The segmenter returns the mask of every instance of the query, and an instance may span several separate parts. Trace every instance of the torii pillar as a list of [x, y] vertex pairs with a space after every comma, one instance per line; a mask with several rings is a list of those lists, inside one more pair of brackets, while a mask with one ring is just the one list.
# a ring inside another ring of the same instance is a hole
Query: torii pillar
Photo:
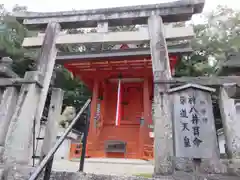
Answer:
[[165, 81], [171, 79], [171, 75], [169, 58], [168, 53], [167, 46], [164, 34], [164, 25], [161, 17], [157, 15], [153, 15], [149, 17], [148, 22], [150, 41], [150, 47], [151, 53], [153, 74], [154, 88], [154, 93], [153, 112], [152, 117], [154, 124], [154, 164], [155, 162], [154, 171], [154, 176], [165, 175], [169, 175], [173, 174], [173, 165], [172, 161], [173, 151], [172, 126], [171, 112], [170, 107], [170, 103], [169, 96], [167, 92], [169, 88], [169, 84], [156, 84], [156, 81]]

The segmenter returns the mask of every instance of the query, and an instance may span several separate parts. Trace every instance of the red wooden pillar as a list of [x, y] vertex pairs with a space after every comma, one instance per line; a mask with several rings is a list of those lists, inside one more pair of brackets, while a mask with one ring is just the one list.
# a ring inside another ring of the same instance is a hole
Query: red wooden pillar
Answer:
[[94, 155], [95, 146], [96, 138], [96, 126], [94, 118], [96, 114], [97, 107], [97, 103], [99, 94], [99, 82], [98, 80], [94, 80], [93, 90], [92, 94], [91, 109], [89, 130], [88, 137], [86, 152], [86, 154], [90, 157]]
[[106, 114], [107, 108], [106, 110], [107, 102], [107, 95], [108, 91], [107, 87], [108, 87], [105, 81], [103, 84], [103, 109], [101, 115], [102, 113], [102, 119], [103, 117], [102, 121], [104, 121], [105, 118], [106, 120], [106, 116], [107, 112]]
[[91, 113], [90, 118], [89, 135], [89, 141], [91, 141], [95, 138], [96, 134], [96, 126], [94, 118], [96, 114], [97, 107], [97, 103], [99, 94], [99, 81], [97, 80], [94, 81], [93, 91], [91, 105]]
[[149, 135], [148, 128], [149, 123], [150, 125], [150, 103], [149, 96], [150, 98], [149, 89], [149, 82], [148, 78], [146, 78], [144, 79], [143, 88], [143, 117], [144, 121], [140, 124], [139, 137], [139, 146], [140, 156], [143, 157], [143, 152], [144, 144], [145, 144], [147, 139]]
[[143, 97], [144, 101], [143, 104], [144, 110], [144, 114], [145, 126], [147, 129], [148, 131], [148, 127], [151, 123], [151, 106], [150, 95], [149, 80], [148, 78], [145, 78], [144, 82]]
[[98, 100], [100, 103], [100, 117], [98, 125], [96, 128], [97, 136], [99, 137], [100, 134], [102, 130], [105, 117], [107, 116], [105, 116], [106, 112], [106, 102], [107, 90], [107, 86], [106, 82], [102, 82], [101, 85], [101, 94], [102, 98], [101, 96], [102, 99], [100, 101]]

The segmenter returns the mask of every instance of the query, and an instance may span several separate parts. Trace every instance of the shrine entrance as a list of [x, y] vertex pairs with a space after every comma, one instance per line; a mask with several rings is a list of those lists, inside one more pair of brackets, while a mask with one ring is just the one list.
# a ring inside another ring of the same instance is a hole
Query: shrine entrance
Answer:
[[130, 79], [123, 79], [122, 86], [121, 116], [120, 122], [120, 126], [115, 126], [116, 112], [117, 96], [117, 92], [118, 88], [117, 85], [117, 81], [110, 79], [108, 84], [106, 86], [106, 91], [108, 92], [104, 100], [105, 100], [106, 104], [107, 114], [104, 119], [102, 131], [99, 139], [104, 143], [104, 147], [105, 157], [117, 157], [136, 158], [138, 154], [139, 138], [140, 119], [143, 113], [143, 84], [140, 82], [135, 82]]
[[[121, 119], [120, 126], [131, 125], [139, 125], [140, 123], [140, 118], [143, 112], [143, 84], [140, 82], [134, 82], [134, 80], [128, 79], [124, 79], [127, 81], [121, 80], [123, 81], [121, 86], [122, 90], [122, 99], [121, 104], [122, 108], [121, 113], [122, 117]], [[104, 125], [114, 125], [115, 123], [116, 114], [117, 96], [117, 84], [115, 80], [115, 82], [110, 80], [110, 82], [111, 83], [107, 84], [107, 90], [106, 90], [108, 93], [105, 98], [106, 103], [106, 107], [108, 111], [108, 115], [104, 121]]]
[[[152, 63], [149, 55], [140, 55], [142, 56], [114, 57], [110, 59], [102, 59], [86, 60], [78, 62], [72, 61], [68, 61], [64, 65], [67, 69], [71, 71], [75, 76], [79, 76], [84, 83], [92, 90], [92, 97], [91, 110], [90, 125], [87, 148], [87, 157], [94, 157], [122, 158], [145, 159], [153, 159], [153, 137], [149, 137], [152, 130], [148, 127], [152, 125], [152, 118], [151, 111], [152, 107], [153, 87]], [[116, 116], [118, 96], [119, 80], [121, 80], [121, 98], [119, 115], [120, 113], [119, 125], [116, 126]], [[71, 148], [70, 159], [74, 158], [78, 158], [81, 150], [81, 145], [73, 144]], [[170, 63], [172, 72], [174, 72], [174, 67], [180, 56], [174, 54], [170, 56]], [[124, 51], [127, 52], [126, 46], [120, 46], [120, 48], [125, 47]]]
[[[118, 87], [118, 78], [109, 78], [106, 82], [100, 83], [99, 90], [99, 94], [97, 102], [97, 109], [94, 118], [95, 123], [97, 129], [101, 129], [98, 135], [97, 140], [98, 144], [94, 153], [87, 153], [92, 157], [122, 158], [141, 158], [139, 151], [140, 146], [139, 143], [139, 139], [142, 135], [140, 130], [143, 119], [144, 113], [144, 95], [143, 91], [144, 87], [144, 78], [122, 78], [122, 91], [121, 112], [121, 116], [120, 125], [118, 126], [115, 125], [116, 113], [117, 97]], [[70, 156], [70, 159], [79, 158], [81, 153], [81, 144], [72, 144]], [[148, 134], [144, 135], [148, 137]], [[150, 94], [148, 99], [149, 101]]]

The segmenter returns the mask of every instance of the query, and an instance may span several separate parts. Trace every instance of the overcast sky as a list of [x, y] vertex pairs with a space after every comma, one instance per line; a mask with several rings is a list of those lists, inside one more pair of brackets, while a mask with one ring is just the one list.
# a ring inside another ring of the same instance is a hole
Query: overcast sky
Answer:
[[[76, 9], [74, 10], [89, 9], [102, 8], [111, 7], [124, 6], [133, 5], [152, 4], [164, 2], [174, 1], [176, 0], [0, 0], [0, 4], [4, 4], [5, 8], [9, 10], [16, 4], [27, 6], [29, 11], [47, 12], [48, 11], [62, 11]], [[233, 8], [239, 8], [240, 10], [240, 0], [206, 0], [204, 11], [210, 11], [214, 9], [218, 5], [226, 5]], [[198, 21], [199, 20], [199, 16], [198, 15], [194, 17], [194, 22]]]

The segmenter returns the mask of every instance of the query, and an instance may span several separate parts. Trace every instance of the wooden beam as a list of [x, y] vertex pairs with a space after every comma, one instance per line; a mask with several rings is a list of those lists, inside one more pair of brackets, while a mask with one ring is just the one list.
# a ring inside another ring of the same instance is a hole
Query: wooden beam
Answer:
[[[126, 59], [126, 57], [130, 58], [138, 56], [145, 57], [149, 57], [150, 59], [150, 49], [148, 48], [132, 48], [134, 49], [115, 50], [101, 51], [85, 53], [86, 52], [80, 53], [82, 52], [72, 53], [63, 53], [59, 52], [56, 59], [57, 63], [66, 63], [69, 61], [73, 62], [73, 61], [77, 62], [88, 61], [96, 61], [110, 59]], [[172, 46], [170, 45], [168, 46], [168, 50], [170, 54], [188, 54], [193, 51], [192, 50], [192, 49], [188, 43], [184, 44], [181, 44]]]
[[[83, 44], [96, 43], [125, 43], [148, 42], [149, 40], [148, 28], [142, 28], [138, 31], [118, 32], [108, 32], [96, 33], [78, 34], [74, 34], [58, 35], [56, 42], [56, 45], [65, 44], [75, 44], [79, 43]], [[174, 28], [167, 26], [165, 26], [165, 35], [166, 39], [178, 40], [182, 39], [186, 39], [193, 38], [194, 34], [193, 27], [178, 27]], [[28, 37], [24, 39], [22, 46], [25, 47], [37, 47], [42, 46], [43, 42], [44, 36], [40, 35], [42, 36], [32, 37]]]
[[[120, 80], [124, 83], [138, 82], [142, 82], [145, 80], [142, 78], [123, 78]], [[112, 78], [107, 81], [117, 83], [119, 79], [115, 78]]]
[[79, 67], [84, 67], [88, 66], [93, 65], [100, 67], [114, 65], [120, 66], [137, 65], [135, 64], [143, 65], [147, 64], [152, 65], [152, 63], [151, 59], [140, 59], [138, 60], [132, 60], [112, 61], [108, 60], [110, 61], [99, 61], [86, 63], [83, 61], [84, 62], [79, 61], [81, 62], [74, 62], [70, 64], [68, 64], [68, 66]]

